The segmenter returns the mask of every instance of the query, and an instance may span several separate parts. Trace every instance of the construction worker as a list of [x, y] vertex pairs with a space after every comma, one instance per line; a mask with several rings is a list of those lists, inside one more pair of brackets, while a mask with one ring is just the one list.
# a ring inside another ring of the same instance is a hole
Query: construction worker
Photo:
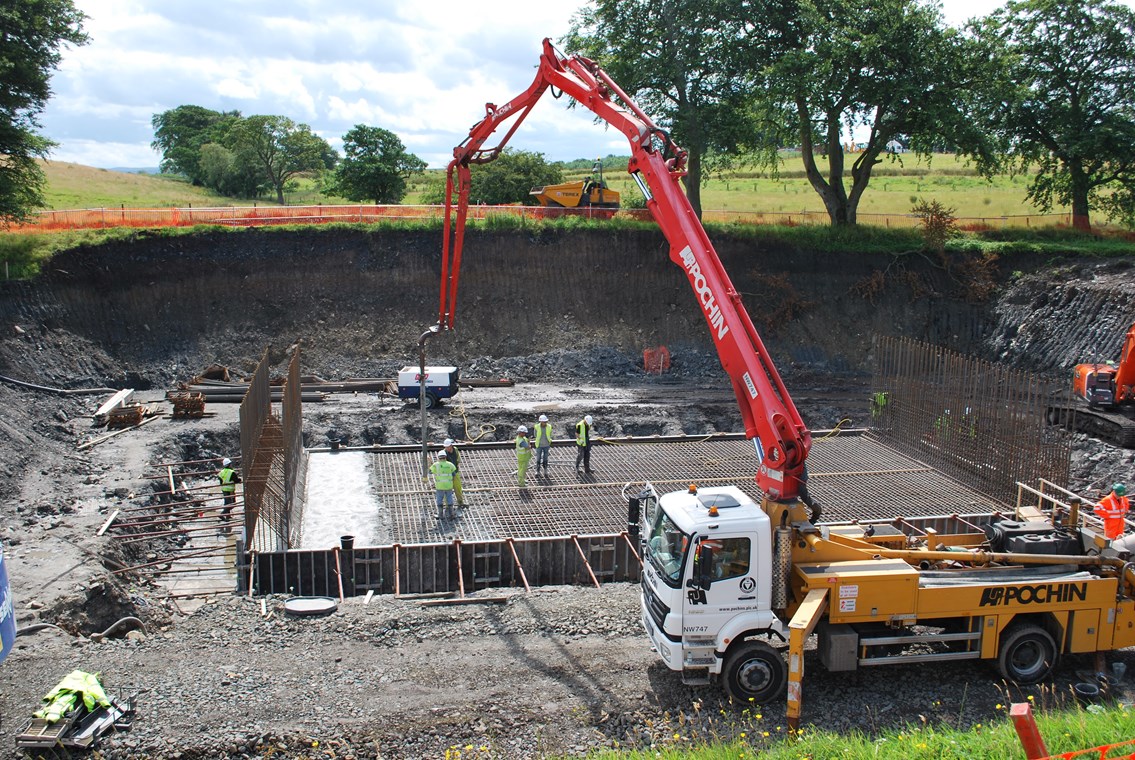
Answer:
[[544, 474], [547, 475], [549, 456], [552, 440], [552, 427], [546, 415], [541, 414], [538, 421], [534, 427], [534, 433], [533, 440], [536, 450], [537, 475], [543, 467]]
[[532, 448], [531, 443], [528, 438], [528, 431], [526, 426], [520, 425], [517, 429], [517, 435], [515, 441], [515, 446], [518, 464], [518, 484], [521, 489], [526, 488], [526, 474], [532, 454]]
[[1126, 493], [1125, 484], [1118, 482], [1113, 484], [1111, 492], [1101, 500], [1094, 510], [1095, 514], [1103, 519], [1106, 538], [1110, 540], [1116, 539], [1122, 536], [1126, 529], [1126, 516], [1130, 509], [1130, 503]]
[[592, 472], [590, 466], [590, 455], [592, 440], [592, 429], [593, 419], [591, 415], [587, 415], [576, 424], [576, 434], [577, 454], [575, 466], [576, 471], [579, 472], [581, 462], [584, 467], [584, 472], [588, 474]]
[[[456, 470], [455, 466], [447, 460], [447, 452], [443, 450], [438, 452], [436, 461], [430, 466], [429, 470], [434, 479], [435, 493], [435, 500], [437, 508], [437, 521], [442, 521], [447, 512], [450, 519], [454, 519], [454, 474]], [[445, 506], [445, 512], [443, 512], [443, 501]]]
[[453, 482], [453, 489], [458, 508], [465, 508], [465, 502], [463, 494], [459, 460], [460, 456], [453, 439], [447, 437], [443, 444], [449, 462], [454, 465]]
[[[236, 500], [235, 493], [236, 485], [241, 482], [240, 474], [232, 466], [232, 460], [225, 457], [222, 461], [222, 468], [218, 473], [224, 505], [221, 515], [221, 522], [227, 523]], [[228, 533], [231, 529], [226, 525], [224, 531]]]

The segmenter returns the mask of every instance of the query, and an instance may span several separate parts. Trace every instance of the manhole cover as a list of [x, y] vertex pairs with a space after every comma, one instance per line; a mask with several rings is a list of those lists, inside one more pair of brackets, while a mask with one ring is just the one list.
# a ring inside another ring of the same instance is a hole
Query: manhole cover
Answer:
[[331, 597], [294, 597], [284, 602], [285, 611], [289, 614], [297, 616], [309, 616], [329, 614], [337, 610], [337, 602]]

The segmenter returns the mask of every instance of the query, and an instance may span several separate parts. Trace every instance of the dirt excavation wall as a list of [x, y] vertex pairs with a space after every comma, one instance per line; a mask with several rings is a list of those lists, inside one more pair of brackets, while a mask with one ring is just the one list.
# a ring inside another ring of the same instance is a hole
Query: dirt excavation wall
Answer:
[[[156, 237], [77, 249], [57, 256], [34, 283], [7, 283], [0, 292], [0, 315], [8, 324], [21, 326], [21, 350], [2, 350], [0, 366], [24, 365], [29, 344], [38, 353], [55, 349], [75, 355], [71, 373], [108, 379], [125, 374], [137, 384], [183, 379], [213, 361], [249, 369], [268, 343], [279, 351], [302, 339], [305, 370], [336, 376], [381, 374], [402, 363], [416, 363], [418, 337], [437, 318], [442, 232], [249, 230], [178, 237]], [[457, 332], [431, 341], [431, 360], [464, 363], [477, 356], [503, 357], [607, 347], [633, 359], [646, 347], [665, 344], [673, 351], [675, 365], [717, 363], [709, 332], [683, 271], [669, 260], [666, 242], [655, 229], [636, 231], [472, 231], [467, 239], [457, 307]], [[873, 333], [906, 335], [976, 353], [997, 328], [993, 301], [974, 298], [966, 283], [921, 256], [837, 255], [771, 248], [747, 237], [715, 235], [715, 246], [781, 371], [865, 372]]]

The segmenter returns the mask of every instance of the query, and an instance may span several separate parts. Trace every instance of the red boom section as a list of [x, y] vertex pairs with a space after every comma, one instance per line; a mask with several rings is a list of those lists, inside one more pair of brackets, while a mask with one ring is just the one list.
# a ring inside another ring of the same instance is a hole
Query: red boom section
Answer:
[[1135, 324], [1133, 324], [1126, 335], [1115, 377], [1115, 395], [1116, 403], [1130, 403], [1135, 401]]
[[[470, 165], [494, 160], [548, 87], [566, 94], [628, 137], [632, 155], [628, 170], [647, 197], [647, 207], [670, 243], [670, 259], [685, 271], [737, 396], [747, 437], [756, 441], [761, 464], [756, 481], [767, 496], [774, 499], [795, 500], [811, 443], [811, 434], [803, 422], [719, 258], [679, 183], [685, 172], [686, 152], [677, 146], [594, 61], [580, 56], [561, 57], [546, 38], [536, 77], [529, 89], [501, 107], [487, 103], [485, 117], [471, 128], [469, 135], [455, 150], [447, 171], [445, 232], [438, 327], [453, 328], [469, 193]], [[495, 148], [485, 149], [484, 144], [502, 124], [515, 119]]]

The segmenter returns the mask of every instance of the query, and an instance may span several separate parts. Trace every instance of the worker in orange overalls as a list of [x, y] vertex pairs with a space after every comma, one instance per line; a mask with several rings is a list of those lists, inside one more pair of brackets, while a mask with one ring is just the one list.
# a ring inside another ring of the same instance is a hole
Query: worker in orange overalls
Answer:
[[1095, 514], [1103, 519], [1106, 539], [1113, 540], [1119, 538], [1124, 534], [1126, 527], [1125, 518], [1130, 509], [1129, 499], [1125, 496], [1126, 490], [1124, 483], [1115, 483], [1111, 491], [1094, 509]]

